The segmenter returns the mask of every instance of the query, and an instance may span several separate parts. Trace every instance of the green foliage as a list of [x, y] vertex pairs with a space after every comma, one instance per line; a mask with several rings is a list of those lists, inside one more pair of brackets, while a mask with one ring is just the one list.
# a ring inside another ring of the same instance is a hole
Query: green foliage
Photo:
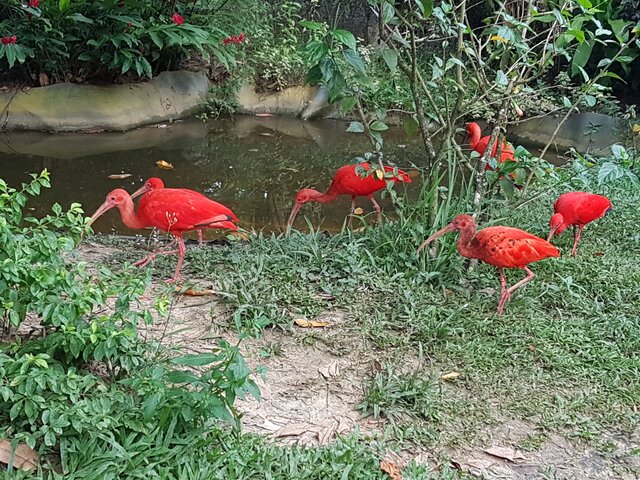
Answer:
[[105, 80], [129, 73], [136, 77], [151, 77], [161, 71], [178, 67], [182, 61], [194, 53], [206, 58], [212, 55], [228, 67], [234, 60], [233, 55], [220, 43], [227, 34], [215, 25], [219, 2], [118, 2], [114, 0], [59, 2], [41, 1], [37, 7], [24, 7], [22, 0], [9, 0], [0, 7], [0, 33], [16, 35], [16, 43], [0, 46], [0, 65], [10, 69], [15, 78], [41, 72], [61, 80], [69, 78]]
[[[154, 321], [151, 310], [133, 309], [149, 282], [149, 275], [126, 270], [117, 275], [104, 268], [90, 274], [83, 263], [73, 260], [74, 250], [86, 228], [82, 210], [75, 204], [65, 213], [58, 204], [52, 207], [53, 214], [40, 219], [22, 216], [27, 200], [49, 185], [49, 175], [45, 170], [16, 191], [0, 179], [0, 238], [5, 246], [0, 254], [0, 298], [5, 329], [28, 322], [45, 335], [32, 339], [17, 337], [16, 341], [0, 345], [0, 421], [3, 426], [0, 437], [25, 442], [41, 454], [58, 453], [58, 466], [67, 478], [130, 478], [144, 476], [162, 476], [162, 472], [170, 471], [171, 449], [198, 442], [211, 427], [222, 420], [238, 428], [239, 415], [234, 406], [236, 399], [251, 395], [259, 398], [259, 392], [238, 346], [222, 340], [210, 352], [173, 356], [157, 345], [144, 343], [137, 329]], [[169, 298], [162, 294], [156, 301], [157, 314], [168, 315]], [[48, 473], [54, 465], [45, 462], [41, 467]]]

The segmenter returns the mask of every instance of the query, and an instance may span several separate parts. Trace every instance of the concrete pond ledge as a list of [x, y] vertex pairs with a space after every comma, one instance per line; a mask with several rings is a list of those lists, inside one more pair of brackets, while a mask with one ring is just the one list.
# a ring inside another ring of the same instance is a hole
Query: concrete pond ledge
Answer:
[[16, 90], [0, 93], [0, 130], [33, 130], [67, 132], [95, 129], [122, 131], [129, 130], [142, 125], [175, 120], [194, 114], [201, 110], [209, 92], [209, 83], [206, 74], [186, 71], [162, 72], [149, 82], [133, 84], [104, 86], [69, 84], [59, 84], [26, 90]]

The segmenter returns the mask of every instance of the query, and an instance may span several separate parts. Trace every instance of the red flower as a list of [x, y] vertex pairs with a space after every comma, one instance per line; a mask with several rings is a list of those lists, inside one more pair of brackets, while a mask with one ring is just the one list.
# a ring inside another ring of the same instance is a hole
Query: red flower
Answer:
[[28, 7], [33, 8], [38, 8], [39, 6], [39, 0], [29, 0]]
[[17, 38], [16, 35], [11, 35], [13, 36], [4, 36], [0, 38], [0, 42], [5, 45], [10, 44], [14, 44], [17, 42]]
[[242, 43], [245, 39], [245, 34], [243, 31], [241, 34], [237, 36], [233, 35], [224, 39], [223, 40], [223, 45], [227, 45], [231, 43], [238, 44]]
[[177, 25], [181, 25], [184, 23], [184, 19], [181, 15], [176, 12], [172, 15], [172, 18], [173, 22]]

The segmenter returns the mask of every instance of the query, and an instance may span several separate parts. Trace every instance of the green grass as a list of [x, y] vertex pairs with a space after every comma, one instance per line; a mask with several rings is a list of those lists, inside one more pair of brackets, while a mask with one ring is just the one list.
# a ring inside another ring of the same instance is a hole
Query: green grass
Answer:
[[[620, 187], [607, 192], [615, 206], [613, 213], [585, 229], [576, 259], [567, 255], [573, 243], [570, 231], [555, 239], [565, 256], [531, 265], [537, 277], [513, 296], [502, 317], [495, 316], [499, 290], [497, 271], [483, 263], [470, 272], [455, 251], [454, 233], [439, 241], [439, 258], [416, 257], [414, 250], [432, 229], [416, 221], [416, 215], [401, 216], [400, 222], [356, 234], [349, 232], [332, 236], [294, 232], [288, 236], [262, 236], [227, 247], [198, 250], [196, 255], [189, 254], [185, 274], [211, 278], [222, 292], [231, 323], [258, 332], [265, 324], [290, 329], [294, 318], [338, 310], [349, 313], [344, 335], [347, 354], [350, 338], [363, 337], [381, 361], [380, 370], [364, 380], [360, 409], [363, 414], [388, 418], [390, 422], [384, 438], [387, 445], [405, 448], [412, 444], [425, 446], [444, 456], [447, 450], [480, 442], [489, 427], [509, 418], [523, 421], [532, 428], [520, 447], [527, 451], [539, 449], [551, 431], [607, 449], [603, 434], [614, 433], [627, 437], [639, 429], [639, 419], [634, 410], [640, 399], [640, 223], [636, 211], [640, 193]], [[273, 473], [273, 478], [330, 478], [312, 475], [328, 475], [338, 446], [303, 451], [270, 446], [255, 447], [258, 457], [274, 456], [276, 463], [310, 468], [314, 473]], [[491, 208], [492, 223], [513, 225], [544, 237], [556, 192], [539, 198], [519, 210], [499, 203]], [[344, 478], [378, 478], [377, 464], [364, 462], [362, 472]], [[449, 383], [438, 379], [443, 372], [457, 371], [462, 375]], [[173, 266], [171, 262], [160, 264], [159, 274], [166, 276]], [[521, 272], [508, 272], [510, 284], [522, 277]]]

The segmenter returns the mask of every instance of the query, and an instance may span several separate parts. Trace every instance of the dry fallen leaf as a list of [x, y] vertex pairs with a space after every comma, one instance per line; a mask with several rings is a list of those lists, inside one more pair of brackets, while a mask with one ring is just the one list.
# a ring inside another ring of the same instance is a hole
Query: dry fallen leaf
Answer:
[[595, 256], [604, 256], [604, 252], [600, 251], [597, 251], [592, 254]]
[[305, 423], [295, 423], [286, 425], [274, 433], [275, 437], [297, 436], [305, 433], [311, 429], [312, 425]]
[[456, 378], [460, 377], [461, 373], [454, 371], [442, 375], [440, 378], [445, 381], [450, 380], [456, 379]]
[[318, 372], [327, 380], [332, 377], [337, 377], [339, 374], [339, 366], [338, 362], [333, 362], [329, 364], [318, 368]]
[[39, 82], [40, 86], [48, 86], [50, 83], [49, 78], [47, 74], [43, 72], [42, 71], [39, 75]]
[[395, 464], [389, 461], [383, 460], [380, 464], [380, 468], [383, 472], [387, 473], [392, 480], [402, 480], [402, 472], [400, 468]]
[[408, 172], [406, 172], [408, 177], [412, 179], [420, 176], [420, 171], [416, 170], [412, 170]]
[[156, 163], [156, 164], [159, 168], [169, 170], [173, 170], [174, 168], [174, 166], [170, 163], [164, 160], [158, 160]]
[[356, 208], [355, 208], [353, 212], [356, 215], [362, 215], [364, 212], [364, 210], [360, 207]]
[[381, 170], [377, 170], [376, 169], [375, 174], [379, 180], [382, 180], [384, 177], [384, 172]]
[[[191, 296], [201, 296], [214, 295], [216, 292], [213, 290], [209, 289], [201, 290], [197, 290], [189, 289], [182, 292], [180, 292], [184, 295]], [[177, 291], [180, 293], [178, 288]]]
[[[32, 449], [25, 444], [23, 443], [17, 445], [13, 457], [13, 467], [22, 469], [23, 470], [35, 470], [38, 465], [38, 454]], [[0, 462], [8, 465], [12, 455], [12, 448], [10, 440], [2, 439], [4, 440], [0, 440]]]
[[508, 40], [502, 37], [497, 35], [494, 35], [490, 37], [490, 40], [498, 41], [504, 43], [508, 43]]
[[513, 448], [507, 447], [498, 447], [494, 446], [484, 451], [490, 455], [512, 461], [512, 462], [518, 459], [525, 459], [524, 455], [518, 450], [514, 450]]
[[329, 326], [330, 324], [326, 322], [318, 321], [314, 321], [303, 319], [295, 319], [294, 322], [297, 326], [304, 328], [323, 328]]
[[132, 176], [132, 174], [128, 174], [113, 174], [108, 176], [108, 179], [124, 179]]
[[336, 432], [337, 428], [339, 424], [338, 422], [333, 422], [329, 427], [324, 428], [317, 433], [318, 437], [318, 443], [321, 445], [328, 445], [334, 436]]

